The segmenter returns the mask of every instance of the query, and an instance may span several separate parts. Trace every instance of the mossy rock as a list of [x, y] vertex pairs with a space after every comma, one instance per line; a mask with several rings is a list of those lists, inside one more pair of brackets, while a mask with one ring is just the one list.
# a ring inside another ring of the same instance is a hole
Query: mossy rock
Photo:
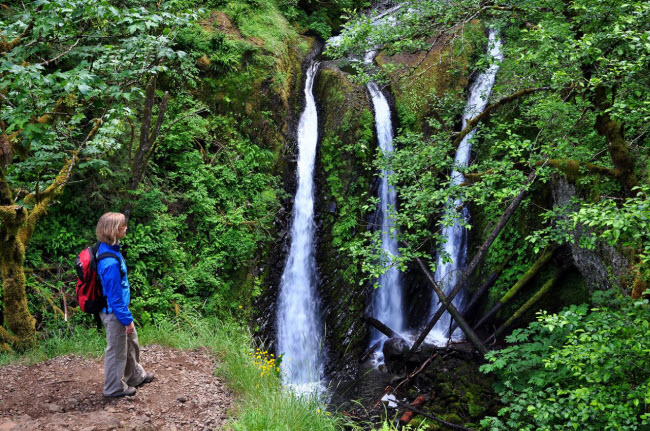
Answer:
[[487, 42], [482, 23], [477, 20], [464, 27], [463, 37], [448, 37], [437, 40], [429, 52], [408, 53], [390, 56], [382, 52], [375, 58], [377, 63], [384, 71], [396, 67], [398, 71], [393, 76], [392, 90], [401, 127], [426, 133], [429, 119], [435, 115], [432, 100], [447, 94], [451, 94], [460, 99], [466, 99], [463, 90], [468, 86], [469, 69], [472, 57], [480, 53]]
[[315, 80], [313, 89], [319, 113], [319, 142], [315, 175], [316, 187], [316, 211], [319, 222], [316, 256], [319, 267], [320, 284], [319, 289], [323, 306], [323, 316], [327, 330], [327, 344], [331, 371], [336, 371], [356, 362], [366, 347], [367, 328], [362, 318], [366, 305], [366, 286], [360, 284], [361, 270], [342, 249], [351, 241], [367, 229], [367, 224], [363, 222], [367, 215], [362, 208], [368, 201], [373, 175], [372, 162], [376, 154], [373, 117], [371, 101], [364, 87], [355, 84], [348, 75], [333, 66], [324, 64]]
[[[496, 414], [497, 407], [494, 402], [495, 396], [492, 388], [493, 378], [480, 372], [478, 363], [471, 360], [464, 359], [456, 355], [448, 355], [448, 357], [439, 357], [435, 359], [426, 371], [427, 376], [435, 383], [430, 387], [419, 389], [424, 392], [430, 390], [434, 395], [433, 400], [427, 404], [426, 411], [447, 421], [461, 425], [469, 422], [478, 423], [484, 416]], [[432, 423], [434, 430], [436, 425]]]

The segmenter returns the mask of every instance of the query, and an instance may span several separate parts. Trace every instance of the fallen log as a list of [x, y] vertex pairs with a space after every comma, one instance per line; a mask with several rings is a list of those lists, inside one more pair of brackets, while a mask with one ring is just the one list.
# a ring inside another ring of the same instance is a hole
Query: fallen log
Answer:
[[375, 343], [363, 353], [359, 360], [359, 363], [365, 362], [372, 353], [380, 347], [381, 341], [378, 341]]
[[[406, 425], [415, 417], [416, 413], [412, 410], [406, 410], [402, 415], [399, 420], [400, 425]], [[410, 407], [416, 407], [416, 408], [421, 406], [429, 400], [425, 395], [419, 395], [414, 401], [410, 403]]]
[[557, 270], [553, 276], [520, 308], [488, 338], [486, 339], [485, 343], [487, 344], [500, 335], [545, 295], [555, 284], [566, 269], [565, 267]]
[[[419, 258], [415, 258], [421, 269], [432, 286], [440, 301], [446, 308], [450, 315], [454, 318], [469, 340], [480, 353], [484, 355], [488, 352], [486, 347], [481, 342], [477, 335], [472, 330], [460, 313], [450, 300], [444, 293], [430, 272]], [[415, 348], [411, 348], [406, 360], [416, 351]], [[428, 331], [421, 337], [420, 344], [424, 339], [429, 331]]]
[[[468, 304], [465, 308], [463, 312], [463, 316], [466, 317], [473, 307], [494, 283], [498, 278], [501, 273], [510, 261], [515, 254], [511, 254], [506, 260], [499, 265], [495, 271], [493, 271], [487, 279], [479, 288], [474, 294]], [[452, 321], [451, 328], [449, 333], [452, 334], [457, 327], [456, 321]], [[477, 328], [472, 328], [475, 330]]]
[[[536, 177], [536, 171], [533, 169], [527, 178], [523, 188], [513, 200], [499, 220], [497, 224], [494, 228], [464, 272], [448, 296], [451, 302], [463, 287], [473, 272], [484, 258], [487, 252], [494, 241], [506, 224], [528, 192], [528, 186], [533, 182]], [[426, 337], [445, 311], [446, 305], [441, 303], [441, 305], [422, 331], [421, 331], [411, 350], [410, 356], [417, 350]], [[422, 262], [418, 262], [422, 268]]]
[[478, 328], [491, 317], [500, 309], [524, 286], [542, 270], [551, 259], [557, 247], [547, 247], [539, 258], [509, 290], [493, 307], [490, 311], [489, 311], [477, 322], [473, 328], [475, 331]]
[[460, 425], [459, 425], [448, 422], [438, 417], [425, 412], [415, 407], [411, 407], [409, 404], [401, 402], [400, 400], [395, 401], [397, 405], [402, 407], [409, 408], [418, 414], [425, 417], [433, 420], [449, 428], [462, 431], [475, 431], [471, 429]]
[[370, 316], [364, 315], [363, 317], [368, 323], [381, 332], [389, 338], [397, 337], [402, 338], [401, 336], [389, 327], [382, 322]]

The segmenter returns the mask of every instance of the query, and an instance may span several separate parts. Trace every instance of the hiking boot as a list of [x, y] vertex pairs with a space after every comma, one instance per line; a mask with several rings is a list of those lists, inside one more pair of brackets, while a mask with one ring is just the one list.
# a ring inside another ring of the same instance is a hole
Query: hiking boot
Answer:
[[155, 375], [152, 373], [146, 373], [144, 378], [142, 382], [136, 386], [142, 386], [140, 385], [146, 384], [151, 382], [155, 379]]
[[128, 388], [123, 391], [111, 395], [106, 396], [110, 398], [115, 398], [127, 396], [134, 396], [137, 392], [135, 387], [129, 386]]

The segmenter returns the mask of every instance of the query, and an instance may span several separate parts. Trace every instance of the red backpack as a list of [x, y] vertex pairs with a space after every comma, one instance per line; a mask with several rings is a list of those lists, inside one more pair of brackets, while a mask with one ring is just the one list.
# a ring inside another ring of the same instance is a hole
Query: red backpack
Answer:
[[103, 253], [97, 256], [97, 252], [99, 247], [99, 242], [94, 245], [85, 249], [80, 252], [75, 261], [75, 267], [78, 277], [76, 292], [77, 300], [81, 310], [87, 313], [98, 313], [107, 306], [106, 298], [103, 294], [101, 283], [97, 271], [97, 265], [98, 261], [106, 257], [118, 258], [112, 253]]

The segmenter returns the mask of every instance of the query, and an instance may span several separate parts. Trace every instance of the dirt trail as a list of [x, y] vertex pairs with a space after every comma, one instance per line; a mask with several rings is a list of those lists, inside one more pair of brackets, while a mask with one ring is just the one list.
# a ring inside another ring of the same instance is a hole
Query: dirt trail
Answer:
[[0, 431], [37, 430], [76, 430], [91, 431], [114, 430], [220, 430], [229, 417], [227, 412], [232, 405], [233, 398], [221, 381], [214, 376], [215, 362], [205, 350], [182, 351], [154, 345], [141, 348], [141, 362], [147, 371], [155, 373], [156, 378], [152, 383], [141, 386], [135, 396], [115, 399], [105, 398], [102, 393], [103, 383], [103, 359], [88, 359], [72, 355], [55, 358], [32, 366], [20, 365], [11, 365], [0, 368]]

